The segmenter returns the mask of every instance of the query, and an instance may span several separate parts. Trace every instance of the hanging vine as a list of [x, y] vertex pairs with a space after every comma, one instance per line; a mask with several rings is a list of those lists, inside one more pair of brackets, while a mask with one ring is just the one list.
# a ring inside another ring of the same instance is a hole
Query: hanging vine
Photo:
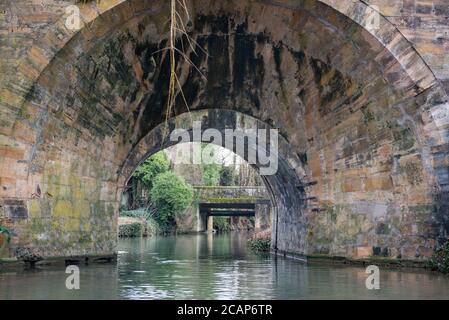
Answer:
[[190, 109], [183, 92], [181, 83], [176, 72], [177, 70], [177, 54], [187, 63], [197, 71], [204, 79], [206, 78], [195, 64], [191, 61], [184, 49], [184, 46], [180, 49], [175, 46], [178, 39], [181, 39], [180, 43], [183, 44], [184, 38], [187, 42], [189, 47], [194, 54], [197, 54], [197, 48], [207, 55], [207, 54], [201, 46], [188, 34], [186, 26], [190, 21], [190, 15], [185, 0], [170, 0], [170, 23], [168, 41], [168, 47], [163, 49], [168, 51], [170, 62], [170, 71], [167, 102], [165, 118], [165, 123], [162, 142], [164, 141], [167, 135], [168, 129], [168, 121], [170, 117], [178, 95], [180, 95], [185, 105], [188, 112], [190, 113]]

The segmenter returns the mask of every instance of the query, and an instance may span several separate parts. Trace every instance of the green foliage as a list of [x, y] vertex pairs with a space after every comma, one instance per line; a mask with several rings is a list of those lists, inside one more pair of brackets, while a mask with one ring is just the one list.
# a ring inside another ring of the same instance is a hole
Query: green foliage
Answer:
[[433, 256], [429, 262], [429, 265], [432, 270], [441, 272], [445, 274], [449, 274], [449, 241], [448, 241], [443, 245], [441, 246], [435, 251]]
[[133, 175], [137, 180], [141, 182], [146, 186], [150, 188], [152, 187], [152, 183], [155, 178], [160, 174], [167, 172], [170, 168], [170, 163], [166, 156], [164, 152], [158, 152], [149, 158], [136, 169]]
[[220, 217], [216, 216], [218, 217], [213, 217], [213, 228], [221, 232], [228, 231], [230, 230], [231, 226], [230, 218], [228, 217]]
[[120, 225], [119, 228], [118, 236], [121, 237], [140, 237], [142, 234], [142, 224], [140, 223], [131, 223], [133, 224]]
[[1, 226], [0, 227], [0, 234], [5, 234], [7, 237], [7, 242], [9, 243], [11, 240], [11, 233], [9, 229], [5, 227]]
[[145, 230], [144, 234], [148, 236], [160, 234], [163, 234], [169, 231], [166, 227], [161, 225], [154, 216], [156, 211], [148, 209], [141, 208], [143, 209], [130, 210], [126, 210], [120, 211], [120, 216], [123, 217], [135, 218], [142, 219], [142, 222], [145, 222]]
[[170, 230], [167, 230], [166, 226], [161, 225], [153, 215], [146, 220], [146, 223], [147, 235], [155, 235], [164, 234], [168, 232]]
[[235, 185], [235, 171], [234, 167], [224, 166], [222, 166], [220, 170], [220, 185], [223, 186], [231, 186]]
[[271, 247], [271, 239], [269, 238], [259, 238], [257, 239], [250, 239], [248, 242], [251, 250], [255, 252], [269, 252]]
[[160, 224], [154, 216], [155, 214], [154, 210], [146, 209], [142, 208], [136, 210], [120, 211], [120, 216], [124, 217], [139, 218], [145, 221], [146, 227], [146, 231], [147, 235], [153, 235], [162, 234], [167, 232], [166, 228]]
[[[206, 163], [208, 164], [203, 163], [201, 168], [202, 170], [202, 174], [203, 184], [206, 186], [218, 186], [220, 181], [220, 168], [222, 167], [215, 162], [211, 163]], [[210, 159], [215, 159], [216, 161], [216, 156], [215, 151], [217, 147], [211, 144], [203, 143], [201, 147], [203, 154], [207, 152]]]
[[206, 186], [218, 186], [220, 181], [220, 166], [216, 164], [207, 164], [202, 166], [202, 170], [203, 184]]
[[157, 210], [155, 217], [162, 225], [174, 224], [175, 215], [181, 213], [193, 202], [193, 188], [185, 182], [183, 178], [178, 176], [172, 172], [166, 172], [157, 176], [154, 180], [151, 192], [151, 198]]

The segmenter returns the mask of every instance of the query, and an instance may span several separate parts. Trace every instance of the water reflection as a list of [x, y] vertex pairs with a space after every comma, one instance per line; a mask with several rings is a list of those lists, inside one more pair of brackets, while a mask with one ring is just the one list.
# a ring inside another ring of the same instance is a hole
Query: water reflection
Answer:
[[104, 265], [90, 265], [86, 267], [80, 267], [80, 286], [81, 290], [67, 290], [65, 284], [68, 274], [65, 274], [65, 267], [61, 266], [56, 267], [37, 267], [36, 269], [4, 272], [0, 272], [0, 300], [25, 299], [49, 299], [53, 300], [66, 299], [115, 299], [117, 296], [116, 292], [118, 291], [117, 266], [112, 264], [106, 264]]
[[247, 251], [247, 233], [234, 233], [223, 235], [188, 235], [184, 236], [121, 240], [119, 247], [119, 259], [117, 264], [81, 266], [81, 290], [70, 291], [65, 288], [66, 275], [63, 267], [41, 267], [36, 270], [0, 273], [0, 299], [436, 299], [449, 299], [449, 278], [439, 275], [420, 272], [381, 270], [381, 290], [371, 292], [364, 287], [367, 276], [363, 268], [354, 268], [318, 265], [305, 265], [296, 261], [269, 256], [259, 257]]

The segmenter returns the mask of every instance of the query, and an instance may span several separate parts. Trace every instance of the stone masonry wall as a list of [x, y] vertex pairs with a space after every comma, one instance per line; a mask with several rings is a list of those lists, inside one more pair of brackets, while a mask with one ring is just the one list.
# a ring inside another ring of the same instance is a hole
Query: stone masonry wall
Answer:
[[[355, 257], [378, 255], [396, 258], [424, 259], [429, 257], [437, 243], [445, 240], [449, 233], [449, 106], [447, 95], [449, 88], [448, 50], [449, 6], [445, 0], [371, 0], [331, 0], [225, 1], [193, 0], [188, 2], [192, 17], [189, 33], [209, 54], [187, 52], [204, 77], [184, 61], [179, 64], [178, 71], [187, 102], [192, 110], [222, 109], [245, 114], [279, 130], [292, 157], [282, 157], [282, 172], [265, 181], [279, 203], [276, 228], [278, 250], [303, 254], [337, 255]], [[36, 257], [114, 254], [116, 246], [117, 212], [122, 188], [132, 167], [155, 150], [156, 143], [149, 143], [152, 131], [164, 121], [166, 103], [168, 59], [161, 50], [165, 45], [167, 31], [163, 26], [168, 16], [167, 0], [101, 0], [79, 5], [85, 26], [78, 32], [67, 29], [65, 8], [74, 1], [40, 0], [2, 0], [0, 9], [0, 223], [13, 231], [12, 242], [0, 253], [5, 257]], [[371, 12], [366, 3], [379, 6], [379, 28], [372, 30], [365, 26]], [[171, 116], [187, 112], [184, 102], [178, 100]]]

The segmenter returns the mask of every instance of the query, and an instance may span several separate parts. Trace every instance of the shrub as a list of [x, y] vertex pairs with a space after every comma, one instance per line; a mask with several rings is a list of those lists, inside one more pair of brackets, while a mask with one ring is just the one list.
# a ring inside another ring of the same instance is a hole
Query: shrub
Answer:
[[235, 185], [235, 171], [234, 167], [224, 166], [222, 166], [220, 170], [220, 185], [223, 186], [231, 186]]
[[147, 234], [148, 236], [155, 235], [165, 234], [167, 232], [166, 228], [159, 223], [154, 217], [153, 215], [146, 220], [146, 224]]
[[158, 152], [149, 158], [136, 169], [133, 176], [140, 181], [145, 185], [150, 188], [152, 187], [152, 183], [156, 176], [163, 173], [167, 172], [170, 168], [170, 163], [166, 156], [164, 152]]
[[228, 231], [231, 229], [230, 218], [228, 217], [220, 217], [216, 216], [218, 217], [213, 217], [213, 225], [214, 229], [215, 229], [222, 232], [224, 231]]
[[120, 225], [119, 228], [118, 236], [121, 237], [140, 237], [142, 233], [142, 224], [140, 223], [131, 223], [133, 224]]
[[247, 242], [249, 242], [250, 249], [255, 252], [269, 252], [271, 247], [271, 239], [269, 238], [259, 238], [255, 239], [251, 239]]
[[154, 218], [159, 221], [163, 225], [173, 225], [176, 214], [182, 213], [193, 201], [193, 190], [191, 186], [185, 182], [183, 178], [178, 176], [172, 172], [168, 172], [158, 175], [153, 182], [153, 187], [151, 191], [151, 198], [157, 210], [157, 213]]
[[429, 262], [429, 265], [432, 270], [441, 272], [445, 274], [449, 274], [449, 241], [446, 241], [446, 243], [435, 250], [435, 251], [432, 257]]
[[202, 172], [203, 184], [206, 186], [215, 186], [219, 185], [220, 179], [220, 166], [216, 164], [206, 164], [202, 166]]
[[159, 223], [154, 217], [155, 212], [153, 210], [141, 208], [142, 209], [130, 210], [126, 210], [120, 211], [120, 216], [123, 217], [139, 218], [145, 221], [145, 230], [144, 234], [148, 236], [154, 235], [161, 234], [165, 233], [167, 231]]

